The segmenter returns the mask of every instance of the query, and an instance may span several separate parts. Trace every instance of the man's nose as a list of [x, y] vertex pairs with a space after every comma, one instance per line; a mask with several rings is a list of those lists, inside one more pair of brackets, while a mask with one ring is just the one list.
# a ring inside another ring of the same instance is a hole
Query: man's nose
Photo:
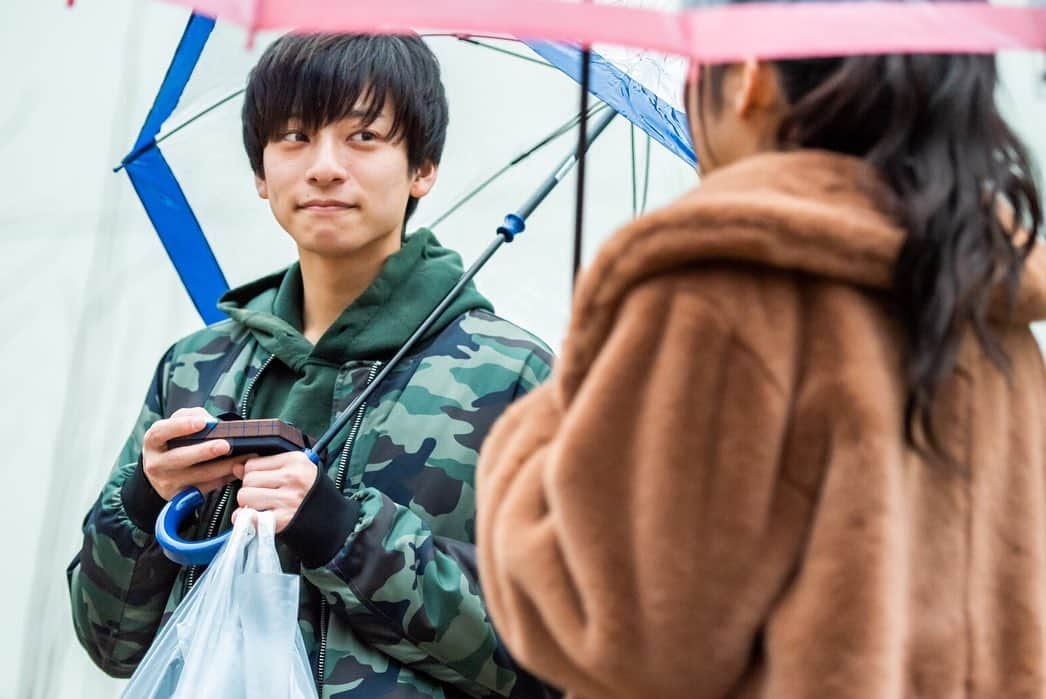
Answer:
[[312, 158], [306, 174], [309, 181], [320, 186], [334, 184], [345, 180], [347, 176], [347, 170], [343, 161], [343, 155], [335, 142], [328, 138], [321, 138], [316, 141], [312, 150]]

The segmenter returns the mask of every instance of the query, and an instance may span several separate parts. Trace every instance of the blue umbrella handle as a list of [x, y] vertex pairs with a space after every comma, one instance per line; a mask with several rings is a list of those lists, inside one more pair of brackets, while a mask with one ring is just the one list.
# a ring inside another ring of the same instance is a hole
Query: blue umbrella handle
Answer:
[[197, 488], [192, 487], [183, 491], [170, 500], [164, 507], [157, 519], [155, 533], [158, 542], [168, 558], [181, 565], [204, 565], [210, 563], [232, 533], [231, 529], [213, 538], [196, 541], [189, 541], [179, 536], [178, 531], [183, 522], [198, 507], [204, 503], [204, 496]]

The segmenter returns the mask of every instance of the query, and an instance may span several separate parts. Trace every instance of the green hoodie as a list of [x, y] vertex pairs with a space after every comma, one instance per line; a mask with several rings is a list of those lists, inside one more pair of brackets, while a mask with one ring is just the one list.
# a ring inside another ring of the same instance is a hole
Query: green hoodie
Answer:
[[[551, 353], [537, 338], [493, 314], [485, 300], [470, 286], [411, 353], [384, 379], [332, 446], [332, 452], [296, 515], [276, 541], [285, 570], [301, 575], [299, 625], [322, 699], [371, 699], [375, 697], [545, 697], [547, 689], [515, 664], [493, 629], [480, 591], [475, 558], [475, 471], [480, 446], [491, 426], [511, 402], [543, 381], [551, 371]], [[431, 233], [421, 230], [387, 261], [378, 278], [313, 347], [301, 334], [301, 274], [296, 266], [229, 293], [220, 304], [231, 318], [176, 341], [159, 362], [141, 412], [98, 499], [83, 523], [83, 545], [68, 569], [74, 628], [93, 660], [108, 673], [126, 678], [136, 669], [162, 626], [200, 573], [166, 560], [152, 532], [164, 500], [150, 486], [140, 462], [143, 436], [152, 424], [181, 408], [201, 406], [216, 416], [228, 412], [268, 417], [281, 416], [315, 436], [371, 382], [382, 366], [458, 279], [462, 269], [457, 255], [440, 247]], [[211, 494], [183, 535], [196, 540], [226, 530], [236, 502], [229, 487]]]
[[[332, 421], [332, 401], [340, 367], [348, 360], [388, 359], [404, 344], [459, 280], [464, 270], [459, 254], [440, 245], [433, 232], [422, 228], [407, 238], [401, 250], [388, 258], [377, 278], [340, 316], [314, 346], [303, 334], [302, 303], [303, 286], [299, 264], [225, 293], [218, 307], [249, 330], [261, 347], [275, 357], [256, 386], [248, 417], [279, 418], [295, 425], [315, 439], [323, 433]], [[438, 335], [459, 316], [473, 310], [494, 310], [489, 301], [469, 282], [421, 340], [425, 341]]]

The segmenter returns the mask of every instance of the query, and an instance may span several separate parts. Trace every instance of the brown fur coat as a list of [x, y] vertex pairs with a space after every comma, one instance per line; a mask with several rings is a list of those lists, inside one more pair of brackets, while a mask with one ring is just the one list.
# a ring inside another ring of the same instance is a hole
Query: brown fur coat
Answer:
[[614, 236], [583, 276], [574, 301], [572, 325], [553, 380], [509, 409], [484, 446], [480, 463], [478, 535], [482, 581], [495, 624], [520, 662], [573, 696], [588, 699], [997, 697], [1046, 697], [1046, 371], [1027, 322], [1046, 317], [1046, 258], [1038, 251], [1028, 262], [1014, 314], [992, 311], [1011, 363], [1008, 379], [968, 337], [960, 353], [960, 369], [939, 394], [938, 431], [968, 473], [925, 460], [905, 445], [902, 337], [887, 305], [891, 271], [904, 235], [885, 213], [890, 198], [870, 170], [858, 160], [813, 151], [756, 156], [709, 176], [700, 188], [669, 208], [639, 220]]

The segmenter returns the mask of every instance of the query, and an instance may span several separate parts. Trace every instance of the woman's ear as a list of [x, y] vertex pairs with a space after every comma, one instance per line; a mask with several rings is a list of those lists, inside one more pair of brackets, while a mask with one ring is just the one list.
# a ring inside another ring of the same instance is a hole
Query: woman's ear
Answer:
[[260, 198], [264, 199], [268, 199], [267, 183], [263, 178], [256, 174], [255, 175], [255, 180], [256, 190]]
[[748, 117], [755, 111], [775, 110], [780, 100], [780, 89], [775, 72], [770, 64], [756, 59], [749, 59], [740, 65], [739, 86], [734, 96], [734, 109], [737, 116], [742, 119]]
[[430, 161], [426, 161], [413, 172], [410, 192], [410, 196], [416, 199], [420, 199], [430, 192], [436, 181], [438, 173], [438, 165]]

